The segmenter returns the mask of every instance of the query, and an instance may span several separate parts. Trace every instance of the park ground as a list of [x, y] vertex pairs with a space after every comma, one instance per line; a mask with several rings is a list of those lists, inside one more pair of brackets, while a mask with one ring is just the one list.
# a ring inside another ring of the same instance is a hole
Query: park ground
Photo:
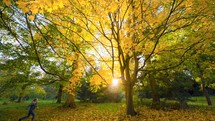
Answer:
[[[122, 103], [78, 103], [77, 101], [77, 106], [75, 109], [63, 108], [60, 106], [63, 104], [57, 104], [52, 100], [40, 100], [38, 104], [40, 109], [35, 110], [36, 116], [36, 121], [215, 121], [215, 106], [208, 107], [205, 101], [204, 97], [195, 97], [190, 101], [188, 103], [190, 108], [186, 109], [175, 109], [171, 108], [153, 109], [148, 106], [136, 103], [135, 104], [135, 109], [138, 113], [138, 115], [133, 117], [125, 115], [125, 105], [122, 101]], [[10, 102], [7, 104], [3, 104], [3, 101], [0, 101], [0, 121], [18, 121], [19, 118], [26, 115], [28, 111], [24, 108], [31, 102], [27, 101], [20, 104]], [[143, 100], [145, 104], [150, 103], [150, 100], [146, 99]], [[215, 97], [211, 97], [214, 104], [215, 102]], [[27, 120], [26, 121], [30, 120], [30, 118]]]

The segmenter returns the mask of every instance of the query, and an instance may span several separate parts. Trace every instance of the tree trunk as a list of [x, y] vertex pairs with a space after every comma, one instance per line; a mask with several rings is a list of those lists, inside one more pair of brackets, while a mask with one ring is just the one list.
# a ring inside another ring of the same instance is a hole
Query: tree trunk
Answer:
[[76, 107], [75, 104], [75, 96], [76, 95], [72, 94], [69, 93], [66, 101], [64, 105], [64, 107], [75, 108]]
[[207, 90], [205, 87], [205, 81], [203, 76], [204, 74], [204, 69], [201, 69], [201, 67], [199, 63], [197, 63], [197, 67], [199, 70], [199, 76], [201, 80], [202, 85], [202, 89], [203, 93], [205, 96], [207, 102], [210, 107], [212, 104], [212, 103]]
[[17, 103], [21, 103], [23, 101], [24, 93], [26, 86], [27, 85], [23, 85], [21, 89], [21, 91], [18, 98]]
[[17, 103], [21, 103], [23, 100], [23, 92], [20, 92], [17, 102]]
[[205, 81], [202, 75], [201, 76], [201, 80], [203, 93], [204, 94], [206, 99], [209, 106], [213, 105], [212, 104], [210, 97], [206, 88], [205, 87]]
[[128, 84], [125, 91], [126, 93], [126, 111], [127, 115], [129, 115], [133, 116], [137, 114], [134, 109], [133, 100], [133, 86], [130, 84]]
[[63, 92], [63, 86], [64, 85], [60, 84], [57, 96], [57, 102], [55, 103], [61, 103], [62, 96]]
[[152, 100], [153, 98], [152, 103], [152, 107], [156, 106], [155, 107], [159, 104], [160, 104], [160, 99], [159, 94], [157, 89], [157, 85], [156, 81], [154, 77], [154, 73], [150, 73], [152, 74], [149, 74], [149, 81], [152, 93]]
[[[69, 80], [69, 91], [67, 99], [64, 105], [64, 107], [76, 108], [74, 107], [76, 107], [75, 104], [75, 93], [76, 95], [75, 87], [75, 85], [76, 87], [75, 82], [70, 82], [75, 80]], [[78, 70], [78, 60], [79, 56], [76, 52], [75, 57], [76, 55], [76, 60], [74, 60], [72, 65], [73, 67], [73, 69], [72, 74], [77, 68]]]

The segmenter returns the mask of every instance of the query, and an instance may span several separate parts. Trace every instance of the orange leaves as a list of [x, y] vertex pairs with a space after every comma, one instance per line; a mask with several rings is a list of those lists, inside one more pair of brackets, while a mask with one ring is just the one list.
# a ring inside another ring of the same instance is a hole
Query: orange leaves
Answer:
[[119, 2], [115, 1], [111, 1], [111, 4], [110, 2], [108, 7], [107, 5], [107, 9], [110, 10], [108, 11], [112, 13], [118, 10], [119, 6]]
[[112, 71], [109, 69], [105, 69], [107, 70], [103, 69], [99, 70], [98, 71], [99, 74], [96, 73], [91, 77], [90, 82], [91, 90], [95, 92], [102, 87], [105, 87], [109, 85], [114, 85], [115, 82], [112, 80], [117, 80], [117, 83], [121, 84], [122, 82], [121, 78], [120, 80], [121, 75], [119, 70], [117, 70], [119, 67], [116, 66], [116, 69], [112, 74]]
[[102, 78], [98, 75], [93, 75], [90, 80], [90, 87], [91, 91], [96, 92], [99, 88], [100, 90], [100, 88], [102, 85]]
[[152, 41], [149, 41], [145, 43], [144, 53], [147, 55], [151, 52], [155, 45], [156, 44]]
[[8, 6], [12, 5], [11, 4], [11, 0], [3, 0], [4, 3]]
[[[213, 30], [212, 24], [207, 24], [210, 19], [200, 19], [200, 17], [193, 17], [193, 15], [197, 15], [197, 13], [201, 12], [197, 4], [193, 7], [194, 3], [193, 0], [177, 0], [173, 2], [172, 0], [126, 0], [92, 0], [88, 1], [82, 0], [39, 0], [35, 1], [31, 0], [30, 1], [20, 0], [17, 3], [23, 12], [26, 13], [30, 10], [32, 14], [29, 17], [32, 21], [37, 13], [41, 13], [48, 18], [56, 25], [56, 29], [62, 34], [63, 38], [53, 35], [53, 47], [55, 47], [57, 51], [62, 52], [65, 56], [68, 62], [72, 65], [76, 58], [76, 56], [72, 53], [74, 49], [72, 46], [77, 45], [83, 53], [86, 52], [90, 53], [95, 56], [88, 56], [87, 58], [90, 62], [93, 65], [101, 67], [99, 74], [104, 77], [108, 84], [110, 84], [112, 79], [112, 72], [105, 70], [109, 67], [112, 67], [113, 60], [114, 58], [114, 71], [118, 70], [122, 67], [116, 66], [120, 61], [122, 66], [127, 63], [122, 58], [129, 56], [131, 59], [128, 69], [135, 70], [134, 61], [132, 61], [133, 57], [136, 56], [153, 54], [153, 57], [159, 59], [160, 56], [154, 55], [155, 52], [157, 54], [161, 51], [168, 54], [169, 50], [175, 47], [181, 46], [189, 39], [190, 43], [198, 41], [199, 37], [192, 38], [187, 35], [186, 37], [180, 33], [180, 30], [187, 32], [190, 31], [183, 26], [192, 23], [193, 30], [198, 31], [203, 27], [205, 31], [208, 30]], [[94, 75], [91, 79], [92, 85], [101, 85], [104, 80], [98, 75]], [[74, 70], [72, 79], [69, 82], [76, 82], [81, 76], [81, 70]], [[211, 33], [205, 35], [208, 39], [213, 37]], [[40, 39], [42, 37], [35, 35], [36, 38]], [[198, 0], [198, 4], [204, 1], [202, 0]], [[198, 22], [194, 21], [197, 19], [202, 20]], [[159, 40], [158, 46], [155, 42]], [[166, 39], [169, 35], [171, 39]], [[133, 54], [138, 52], [138, 55]], [[142, 62], [137, 62], [137, 65]], [[133, 74], [132, 70], [130, 74]], [[205, 8], [206, 10], [210, 9]]]
[[34, 38], [37, 40], [41, 40], [42, 38], [42, 37], [39, 33], [35, 33]]
[[[105, 85], [113, 83], [112, 82], [112, 75], [111, 70], [99, 70], [98, 72], [100, 75], [96, 74], [91, 77], [90, 82], [91, 90], [96, 92], [101, 86], [105, 86]], [[100, 77], [101, 74], [102, 78]], [[103, 80], [104, 79], [106, 80]]]
[[[103, 76], [101, 77], [105, 77], [103, 78], [107, 81], [106, 82], [110, 84], [112, 80], [112, 74], [110, 70], [100, 70], [97, 72], [101, 75]], [[103, 80], [102, 79], [99, 75], [96, 74], [94, 78], [94, 75], [91, 80], [93, 81], [91, 82], [95, 82], [96, 85], [101, 84], [103, 83], [100, 83], [105, 81]]]
[[81, 83], [79, 83], [81, 78], [83, 74], [83, 70], [79, 69], [75, 69], [72, 73], [72, 78], [70, 78], [69, 82], [70, 82], [69, 86], [70, 88], [74, 88], [78, 85]]
[[30, 15], [29, 18], [29, 19], [33, 21], [35, 17], [34, 15]]
[[210, 38], [214, 37], [212, 33], [206, 33], [205, 37]]
[[27, 2], [25, 2], [20, 0], [15, 3], [17, 3], [19, 8], [21, 9], [23, 13], [26, 13], [30, 10], [25, 6], [27, 6]]
[[66, 57], [67, 63], [68, 61], [71, 66], [73, 62], [73, 61], [77, 59], [75, 54], [71, 55], [67, 55]]
[[[146, 106], [137, 106], [138, 115], [134, 116], [130, 116], [125, 114], [125, 105], [121, 103], [89, 103], [79, 104], [78, 103], [77, 108], [73, 109], [67, 108], [61, 108], [59, 107], [63, 104], [56, 104], [52, 102], [54, 101], [49, 101], [45, 100], [44, 103], [41, 99], [38, 104], [40, 108], [38, 109], [40, 110], [35, 110], [36, 115], [35, 120], [52, 121], [145, 121], [143, 120], [150, 121], [152, 120], [157, 121], [193, 121], [195, 118], [195, 121], [213, 121], [215, 120], [214, 111], [212, 108], [213, 107], [197, 109], [173, 110], [175, 109], [157, 110], [153, 109]], [[8, 109], [6, 110], [1, 110], [1, 120], [5, 121], [8, 120], [12, 120], [14, 121], [20, 118], [20, 116], [24, 115], [28, 112], [23, 108], [29, 103], [24, 103], [22, 104], [17, 104], [11, 103], [8, 105], [1, 105], [2, 109]], [[198, 103], [198, 105], [204, 106], [204, 104], [201, 99], [200, 101], [202, 102], [195, 102], [193, 103]]]
[[74, 52], [71, 56], [66, 56], [67, 62], [72, 66], [72, 70], [71, 77], [69, 80], [69, 82], [65, 89], [71, 94], [75, 93], [75, 91], [73, 91], [77, 88], [76, 87], [82, 86], [81, 85], [80, 81], [83, 76], [83, 75], [85, 71], [86, 66], [84, 64], [81, 60], [79, 53]]
[[[68, 60], [66, 61], [71, 61], [71, 62], [75, 61], [79, 61], [80, 60], [79, 56], [80, 57], [79, 53], [75, 52], [71, 53], [71, 51], [69, 56], [68, 54], [64, 57]], [[79, 66], [81, 64], [76, 63], [76, 66]]]
[[192, 3], [196, 1], [191, 0], [186, 0], [184, 3], [185, 7], [188, 8], [192, 6], [194, 4]]
[[[33, 16], [39, 13], [43, 13], [42, 14], [45, 12], [51, 13], [51, 12], [59, 10], [63, 8], [64, 6], [64, 5], [68, 4], [68, 1], [66, 0], [63, 1], [59, 0], [40, 0], [32, 1], [34, 0], [27, 1], [23, 0], [19, 0], [15, 3], [17, 3], [19, 8], [21, 9], [23, 13], [27, 13], [27, 12], [31, 11], [31, 13]], [[34, 17], [30, 16], [31, 18], [29, 19], [34, 19], [32, 18]], [[8, 2], [7, 4], [9, 4]]]
[[131, 53], [131, 49], [135, 46], [132, 44], [134, 44], [131, 38], [126, 37], [121, 40], [121, 44], [122, 50], [123, 50], [125, 54], [127, 54]]
[[102, 78], [98, 75], [95, 75], [91, 77], [90, 84], [92, 86], [101, 86], [102, 82]]

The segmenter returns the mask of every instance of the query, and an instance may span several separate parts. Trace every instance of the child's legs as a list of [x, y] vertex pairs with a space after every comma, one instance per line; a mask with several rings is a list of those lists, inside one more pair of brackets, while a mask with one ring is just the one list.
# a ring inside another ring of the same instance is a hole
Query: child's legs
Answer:
[[34, 121], [34, 119], [35, 115], [33, 111], [32, 112], [31, 110], [30, 115], [32, 115], [32, 121]]
[[24, 120], [22, 119], [27, 119], [31, 114], [32, 113], [28, 112], [28, 115], [19, 119], [19, 121]]

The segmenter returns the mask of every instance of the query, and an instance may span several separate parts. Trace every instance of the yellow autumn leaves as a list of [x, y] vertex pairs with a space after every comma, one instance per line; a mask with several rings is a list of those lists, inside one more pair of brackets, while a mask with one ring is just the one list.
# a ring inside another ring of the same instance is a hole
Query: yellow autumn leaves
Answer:
[[[182, 46], [181, 41], [177, 40], [184, 40], [180, 36], [184, 36], [183, 32], [178, 31], [178, 30], [187, 31], [182, 27], [196, 20], [191, 17], [192, 14], [201, 12], [197, 4], [203, 3], [201, 0], [197, 1], [191, 0], [182, 1], [178, 0], [174, 1], [170, 0], [103, 0], [105, 1], [93, 0], [88, 1], [82, 0], [76, 0], [72, 1], [68, 0], [18, 0], [16, 3], [23, 13], [29, 13], [29, 19], [34, 20], [35, 15], [41, 14], [48, 18], [54, 25], [55, 23], [57, 31], [63, 36], [55, 35], [51, 35], [56, 41], [49, 40], [51, 45], [59, 52], [62, 52], [68, 63], [72, 65], [77, 59], [73, 53], [74, 48], [72, 46], [76, 46], [85, 53], [86, 52], [88, 54], [83, 54], [91, 63], [94, 67], [104, 65], [105, 62], [98, 63], [98, 60], [107, 61], [114, 60], [110, 62], [106, 62], [107, 67], [100, 67], [99, 74], [93, 76], [91, 80], [93, 85], [100, 85], [103, 83], [111, 84], [113, 76], [112, 68], [114, 73], [119, 71], [120, 69], [119, 63], [121, 62], [121, 66], [125, 66], [122, 58], [129, 56], [129, 58], [136, 56], [146, 56], [152, 54], [159, 60], [159, 52], [164, 52], [164, 50], [170, 50], [170, 47], [175, 45]], [[79, 68], [79, 70], [74, 68], [73, 75], [78, 74], [69, 81], [76, 80], [80, 79], [81, 74], [84, 69]], [[202, 24], [193, 24], [194, 29], [200, 28], [206, 25], [207, 22], [202, 22]], [[40, 34], [36, 33], [35, 38], [39, 40], [43, 38]], [[134, 65], [128, 63], [130, 71], [134, 70]], [[10, 0], [4, 0], [4, 2], [7, 6], [11, 4]], [[95, 56], [86, 56], [92, 51]], [[80, 58], [78, 63], [83, 63], [84, 58]], [[212, 37], [212, 34], [206, 34], [206, 37]], [[172, 36], [176, 37], [171, 40], [167, 38]], [[202, 19], [202, 21], [207, 21], [207, 19]], [[212, 27], [208, 26], [207, 28], [211, 29]], [[177, 34], [174, 33], [177, 29]], [[102, 74], [102, 77], [98, 76]], [[140, 55], [135, 55], [137, 53]]]
[[104, 87], [108, 85], [113, 85], [115, 82], [112, 81], [117, 78], [118, 83], [117, 81], [117, 83], [121, 84], [122, 82], [121, 78], [120, 80], [120, 75], [119, 71], [117, 72], [115, 71], [113, 76], [113, 73], [110, 71], [112, 70], [105, 69], [107, 70], [102, 69], [104, 70], [99, 70], [97, 75], [97, 73], [91, 77], [90, 82], [90, 84], [91, 90], [95, 92], [102, 87]]
[[[139, 112], [137, 116], [133, 116], [125, 115], [124, 113], [125, 107], [121, 103], [97, 104], [89, 104], [77, 105], [79, 106], [75, 109], [63, 108], [56, 107], [53, 103], [49, 106], [45, 105], [44, 108], [39, 105], [40, 109], [35, 111], [36, 115], [35, 120], [50, 121], [194, 121], [192, 120], [199, 121], [214, 121], [215, 117], [214, 112], [206, 109], [202, 109], [196, 110], [198, 109], [182, 110], [157, 110], [142, 106], [137, 107], [138, 112]], [[4, 114], [2, 118], [2, 120], [15, 120], [21, 117], [19, 116], [21, 115], [25, 115], [26, 111], [25, 110], [21, 110], [24, 106], [17, 109], [11, 110], [10, 108], [6, 110], [2, 110], [2, 114]]]
[[9, 0], [3, 0], [4, 3], [8, 6], [12, 5], [11, 4], [11, 1]]

